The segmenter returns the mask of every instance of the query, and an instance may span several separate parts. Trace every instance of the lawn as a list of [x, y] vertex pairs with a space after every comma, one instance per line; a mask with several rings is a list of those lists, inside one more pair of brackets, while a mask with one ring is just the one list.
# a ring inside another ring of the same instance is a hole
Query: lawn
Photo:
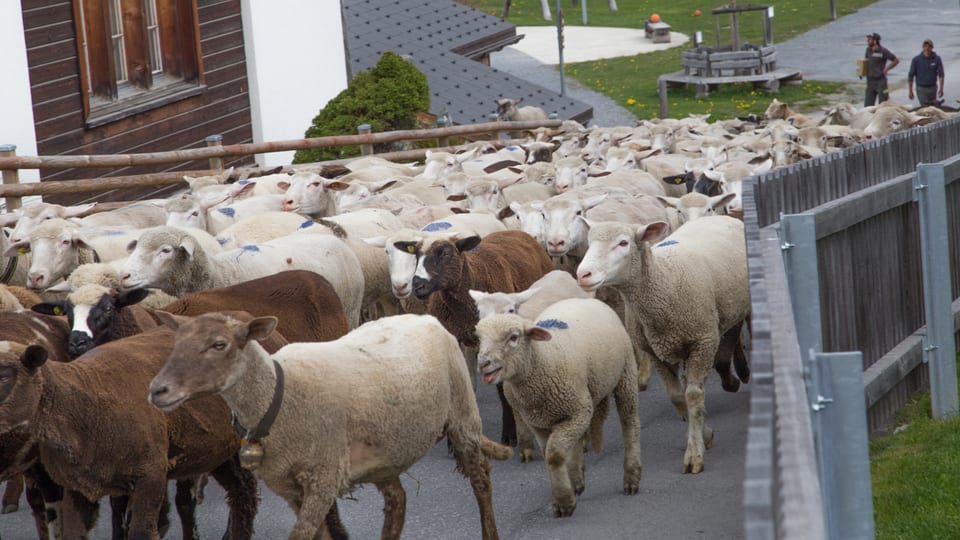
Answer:
[[[658, 75], [681, 69], [680, 56], [684, 46], [667, 50], [620, 58], [570, 64], [565, 65], [565, 74], [589, 87], [610, 97], [641, 119], [655, 117], [659, 110], [659, 100], [656, 90]], [[714, 44], [716, 40], [714, 17], [710, 10], [725, 4], [721, 2], [707, 3], [696, 0], [678, 0], [667, 2], [656, 2], [648, 0], [618, 0], [618, 11], [610, 12], [607, 1], [589, 0], [587, 4], [588, 25], [592, 26], [642, 28], [644, 19], [655, 13], [671, 25], [673, 31], [691, 35], [701, 30], [704, 44]], [[762, 114], [774, 95], [745, 84], [727, 86], [703, 99], [697, 99], [694, 89], [671, 89], [669, 107], [671, 117], [710, 113], [713, 119], [730, 118], [750, 113]], [[772, 24], [774, 42], [783, 41], [811, 29], [830, 22], [829, 2], [825, 0], [809, 1], [792, 0], [765, 3], [776, 9]], [[805, 80], [801, 86], [782, 86], [776, 97], [793, 105], [799, 110], [810, 110], [836, 99], [831, 96], [850, 94], [844, 84]], [[506, 20], [518, 26], [555, 26], [555, 22], [542, 19], [539, 0], [513, 0]], [[762, 18], [760, 12], [740, 13], [740, 41], [762, 44]], [[503, 12], [504, 0], [461, 0], [461, 2], [499, 17]], [[578, 1], [574, 7], [570, 0], [560, 2], [567, 26], [582, 25], [582, 12]], [[850, 0], [836, 3], [838, 17], [851, 13], [876, 0]], [[727, 45], [731, 38], [728, 16], [721, 18], [720, 42]], [[549, 5], [556, 18], [556, 1], [550, 0]], [[698, 8], [703, 13], [699, 16], [692, 15]]]

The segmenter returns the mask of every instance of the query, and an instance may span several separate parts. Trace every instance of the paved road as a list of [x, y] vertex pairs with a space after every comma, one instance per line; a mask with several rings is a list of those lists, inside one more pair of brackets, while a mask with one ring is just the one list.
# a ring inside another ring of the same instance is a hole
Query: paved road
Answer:
[[[698, 475], [681, 475], [686, 428], [673, 411], [656, 375], [639, 399], [642, 427], [643, 478], [638, 496], [622, 495], [622, 441], [614, 409], [606, 424], [605, 447], [601, 453], [587, 455], [586, 489], [572, 518], [554, 519], [550, 509], [549, 483], [542, 457], [526, 465], [515, 460], [493, 464], [494, 505], [500, 536], [503, 540], [592, 539], [614, 540], [653, 537], [665, 540], [734, 540], [742, 537], [741, 506], [749, 384], [737, 394], [724, 393], [715, 374], [710, 375], [707, 398], [709, 424], [715, 429], [715, 446], [706, 454], [706, 470]], [[407, 516], [404, 539], [479, 539], [477, 508], [467, 481], [456, 472], [443, 442], [402, 478], [408, 494]], [[352, 539], [377, 539], [382, 521], [382, 499], [374, 488], [362, 488], [354, 493], [355, 500], [341, 500], [340, 510]], [[256, 539], [285, 539], [294, 522], [293, 513], [283, 502], [261, 485], [262, 501], [256, 520]], [[226, 508], [220, 488], [212, 481], [206, 489], [206, 499], [199, 511], [202, 538], [219, 538], [226, 526]], [[36, 539], [25, 501], [18, 513], [0, 516], [0, 536], [5, 540]], [[499, 406], [494, 388], [484, 386], [477, 392], [487, 436], [499, 436]], [[109, 505], [103, 500], [100, 522], [90, 540], [109, 539]], [[174, 526], [167, 538], [179, 538], [179, 529]]]

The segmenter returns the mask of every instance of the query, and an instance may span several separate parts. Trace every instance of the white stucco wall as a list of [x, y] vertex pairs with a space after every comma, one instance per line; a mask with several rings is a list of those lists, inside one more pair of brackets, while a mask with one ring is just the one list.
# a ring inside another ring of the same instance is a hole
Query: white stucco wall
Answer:
[[[0, 145], [14, 144], [18, 155], [37, 156], [37, 149], [24, 34], [20, 2], [4, 0], [0, 2], [0, 73], [2, 79], [0, 86], [0, 111], [4, 112], [0, 124]], [[19, 178], [21, 182], [39, 182], [39, 172], [34, 169], [20, 171]]]
[[[340, 1], [327, 0], [242, 0], [241, 6], [245, 38], [245, 48], [250, 89], [253, 135], [254, 142], [269, 142], [302, 138], [312, 119], [327, 102], [347, 87], [347, 77]], [[294, 151], [257, 155], [257, 162], [263, 166], [285, 165], [292, 162]]]

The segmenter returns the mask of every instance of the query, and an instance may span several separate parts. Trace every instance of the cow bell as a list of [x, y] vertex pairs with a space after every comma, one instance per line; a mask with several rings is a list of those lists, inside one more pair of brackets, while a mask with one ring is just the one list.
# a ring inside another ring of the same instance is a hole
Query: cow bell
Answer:
[[244, 439], [238, 453], [240, 464], [244, 469], [251, 470], [256, 470], [263, 460], [264, 452], [262, 445], [257, 442], [248, 442]]

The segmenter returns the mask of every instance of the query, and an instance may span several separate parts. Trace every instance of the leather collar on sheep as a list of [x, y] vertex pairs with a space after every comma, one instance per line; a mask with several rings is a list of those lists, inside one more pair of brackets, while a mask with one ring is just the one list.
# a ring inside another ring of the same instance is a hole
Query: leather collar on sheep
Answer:
[[231, 412], [231, 417], [233, 428], [242, 439], [248, 444], [258, 442], [269, 434], [269, 431], [277, 417], [283, 400], [284, 390], [284, 373], [282, 368], [278, 362], [274, 359], [273, 363], [275, 368], [276, 378], [274, 393], [270, 406], [264, 416], [253, 430], [246, 430], [239, 422], [235, 413]]

